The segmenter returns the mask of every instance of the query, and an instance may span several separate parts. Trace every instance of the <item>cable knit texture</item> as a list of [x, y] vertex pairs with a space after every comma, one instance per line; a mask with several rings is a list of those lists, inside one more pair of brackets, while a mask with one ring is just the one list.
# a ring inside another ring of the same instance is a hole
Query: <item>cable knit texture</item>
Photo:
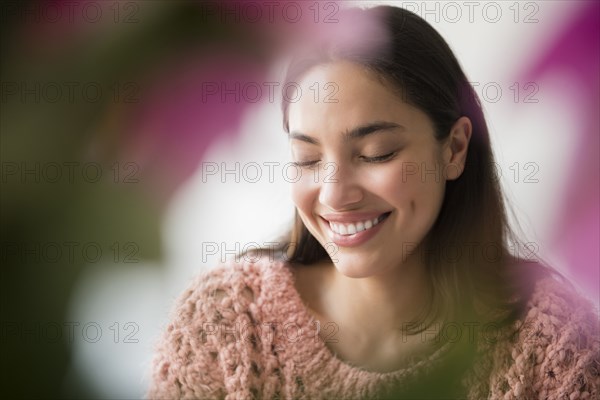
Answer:
[[[255, 262], [243, 260], [238, 263], [231, 262], [200, 274], [177, 300], [171, 320], [158, 343], [154, 361], [152, 382], [146, 397], [152, 399], [360, 399], [377, 398], [385, 387], [398, 387], [420, 379], [439, 364], [451, 347], [451, 342], [436, 347], [431, 353], [414, 359], [406, 368], [390, 372], [369, 371], [342, 361], [326, 345], [336, 332], [332, 327], [319, 327], [296, 290], [291, 266], [285, 262], [262, 259]], [[600, 345], [598, 315], [591, 303], [548, 275], [538, 281], [528, 303], [526, 316], [514, 324], [512, 334], [495, 333], [493, 339], [477, 341], [477, 357], [460, 382], [468, 399], [600, 399]]]

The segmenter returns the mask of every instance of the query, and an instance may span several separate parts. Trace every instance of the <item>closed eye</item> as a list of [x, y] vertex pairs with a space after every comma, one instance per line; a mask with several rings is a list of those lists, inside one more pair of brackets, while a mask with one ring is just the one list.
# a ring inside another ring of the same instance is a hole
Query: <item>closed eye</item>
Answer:
[[396, 155], [397, 152], [392, 152], [387, 154], [373, 157], [361, 156], [362, 159], [368, 162], [375, 163], [383, 162], [387, 161]]
[[320, 161], [318, 160], [314, 161], [308, 161], [296, 162], [292, 162], [291, 164], [297, 167], [309, 167], [314, 166]]

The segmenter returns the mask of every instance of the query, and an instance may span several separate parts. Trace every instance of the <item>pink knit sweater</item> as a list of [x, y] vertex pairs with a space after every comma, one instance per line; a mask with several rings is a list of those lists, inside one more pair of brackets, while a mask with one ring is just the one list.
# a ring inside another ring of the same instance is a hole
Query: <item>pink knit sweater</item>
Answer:
[[[441, 362], [451, 347], [450, 341], [402, 369], [384, 373], [365, 370], [340, 360], [326, 344], [335, 331], [324, 326], [318, 335], [318, 325], [303, 302], [294, 285], [294, 277], [287, 263], [263, 259], [253, 263], [248, 261], [232, 262], [201, 274], [178, 299], [172, 319], [159, 342], [153, 366], [153, 379], [146, 397], [153, 399], [348, 399], [380, 397], [386, 387], [401, 387], [425, 376]], [[589, 302], [565, 287], [552, 277], [546, 277], [537, 281], [525, 318], [514, 323], [521, 331], [511, 337], [496, 336], [498, 340], [483, 340], [477, 343], [476, 360], [459, 381], [467, 399], [600, 399], [600, 338], [597, 312]]]

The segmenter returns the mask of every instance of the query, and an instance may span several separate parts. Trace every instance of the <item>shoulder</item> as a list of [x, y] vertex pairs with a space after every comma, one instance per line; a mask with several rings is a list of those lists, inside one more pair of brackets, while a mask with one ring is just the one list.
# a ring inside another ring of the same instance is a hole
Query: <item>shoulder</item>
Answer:
[[539, 277], [536, 281], [523, 318], [516, 324], [518, 329], [507, 355], [508, 362], [500, 369], [502, 377], [496, 389], [513, 394], [514, 398], [531, 397], [566, 399], [581, 398], [595, 398], [600, 395], [600, 333], [598, 313], [592, 303], [578, 293], [568, 281], [547, 274]]
[[286, 273], [284, 263], [266, 259], [254, 260], [243, 259], [236, 262], [228, 262], [196, 275], [185, 290], [176, 300], [171, 312], [170, 320], [157, 344], [153, 362], [152, 383], [146, 397], [151, 398], [220, 398], [233, 390], [246, 390], [239, 386], [227, 387], [226, 382], [231, 382], [240, 363], [240, 355], [250, 352], [253, 347], [252, 328], [261, 314], [261, 293], [268, 293], [274, 282], [285, 281], [281, 275]]
[[526, 337], [533, 335], [540, 338], [545, 338], [545, 340], [539, 340], [540, 344], [553, 345], [556, 338], [564, 338], [563, 344], [593, 344], [588, 339], [598, 339], [599, 329], [598, 311], [591, 302], [579, 293], [571, 283], [564, 279], [547, 275], [541, 277], [536, 281], [532, 295], [527, 304], [526, 314], [523, 319], [522, 334]]
[[173, 311], [174, 317], [179, 317], [194, 324], [202, 322], [215, 322], [224, 323], [235, 320], [238, 314], [247, 312], [263, 300], [264, 295], [270, 293], [279, 286], [286, 286], [289, 281], [289, 274], [288, 267], [285, 262], [264, 257], [256, 258], [247, 258], [243, 257], [238, 260], [219, 264], [218, 266], [194, 276], [187, 289], [176, 299]]

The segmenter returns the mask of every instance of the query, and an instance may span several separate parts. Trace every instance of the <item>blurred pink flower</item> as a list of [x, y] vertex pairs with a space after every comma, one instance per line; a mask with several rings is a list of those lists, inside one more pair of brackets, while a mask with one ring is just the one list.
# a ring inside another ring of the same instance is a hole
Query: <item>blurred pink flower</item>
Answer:
[[[138, 108], [128, 119], [125, 142], [121, 158], [125, 161], [137, 163], [143, 176], [152, 176], [154, 182], [159, 184], [158, 189], [169, 193], [195, 172], [207, 148], [218, 137], [232, 137], [237, 134], [244, 112], [255, 101], [263, 101], [268, 94], [263, 83], [267, 71], [265, 67], [248, 58], [226, 54], [205, 54], [204, 52], [191, 59], [183, 57], [170, 63], [141, 86]], [[257, 93], [256, 87], [262, 89], [262, 93]]]
[[569, 78], [581, 82], [577, 87], [581, 89], [576, 97], [564, 99], [583, 110], [581, 114], [586, 116], [582, 130], [567, 133], [577, 136], [578, 146], [570, 170], [569, 185], [565, 188], [560, 222], [555, 231], [555, 245], [561, 252], [569, 264], [570, 269], [579, 284], [591, 295], [597, 299], [600, 294], [600, 256], [599, 251], [600, 241], [599, 184], [600, 121], [597, 114], [600, 109], [600, 73], [600, 2], [585, 2], [545, 54], [531, 66], [521, 79], [523, 82], [534, 81], [549, 71], [555, 70], [569, 74]]
[[[246, 32], [252, 49], [246, 49], [238, 42], [221, 45], [217, 40], [197, 49], [193, 54], [184, 53], [172, 58], [162, 66], [154, 68], [141, 85], [140, 104], [128, 120], [125, 143], [121, 158], [125, 161], [137, 163], [145, 175], [159, 179], [158, 189], [168, 196], [177, 186], [195, 172], [208, 146], [218, 137], [237, 135], [245, 111], [253, 104], [279, 99], [278, 95], [273, 96], [273, 91], [281, 91], [283, 82], [266, 82], [272, 62], [285, 56], [287, 52], [300, 46], [313, 46], [326, 40], [332, 40], [343, 46], [358, 46], [366, 52], [379, 50], [369, 44], [375, 35], [383, 35], [378, 23], [367, 16], [341, 12], [335, 2], [327, 15], [321, 10], [318, 18], [312, 2], [297, 2], [297, 20], [277, 8], [270, 11], [267, 6], [273, 2], [260, 1], [254, 7], [263, 7], [259, 14], [264, 17], [239, 28]], [[226, 21], [241, 12], [242, 2], [229, 2], [232, 14], [216, 15]], [[223, 12], [209, 9], [205, 12]]]

